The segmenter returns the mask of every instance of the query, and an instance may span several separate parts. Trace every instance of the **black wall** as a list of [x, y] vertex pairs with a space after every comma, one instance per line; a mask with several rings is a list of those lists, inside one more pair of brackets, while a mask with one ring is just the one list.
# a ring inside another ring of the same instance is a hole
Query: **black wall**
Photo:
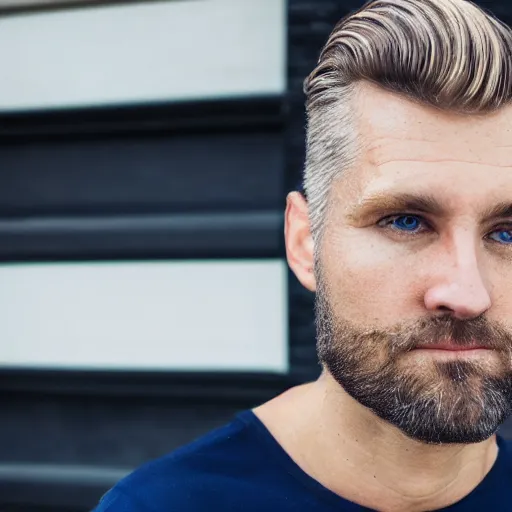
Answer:
[[[282, 209], [284, 204], [286, 100], [284, 96], [232, 100], [46, 112], [0, 115], [0, 262], [164, 259], [169, 260], [282, 259]], [[147, 460], [160, 456], [227, 421], [238, 411], [256, 405], [297, 382], [296, 377], [267, 374], [182, 372], [37, 371], [14, 369], [0, 371], [0, 400], [3, 420], [0, 424], [0, 506], [45, 506], [67, 510], [87, 510], [124, 474]]]

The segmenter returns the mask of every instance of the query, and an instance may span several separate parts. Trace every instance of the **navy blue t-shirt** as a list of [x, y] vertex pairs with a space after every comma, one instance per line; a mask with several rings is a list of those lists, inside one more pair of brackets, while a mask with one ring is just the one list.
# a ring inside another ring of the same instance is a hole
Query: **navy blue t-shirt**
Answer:
[[[103, 497], [95, 512], [293, 512], [350, 512], [370, 510], [345, 500], [333, 493], [309, 476], [299, 468], [277, 442], [259, 419], [250, 411], [245, 411], [237, 416], [233, 422], [166, 456], [143, 466], [122, 480]], [[443, 509], [448, 512], [512, 512], [512, 444], [498, 437], [499, 454], [495, 464], [484, 480], [472, 493], [456, 504]]]

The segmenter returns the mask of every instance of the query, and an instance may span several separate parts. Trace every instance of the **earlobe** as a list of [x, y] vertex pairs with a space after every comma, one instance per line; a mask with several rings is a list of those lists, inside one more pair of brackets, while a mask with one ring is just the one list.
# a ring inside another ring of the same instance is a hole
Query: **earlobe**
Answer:
[[298, 279], [309, 291], [316, 291], [316, 283], [314, 269], [314, 244], [312, 234], [311, 234], [307, 203], [304, 197], [298, 192], [293, 192], [288, 195], [285, 216], [285, 241], [288, 264]]

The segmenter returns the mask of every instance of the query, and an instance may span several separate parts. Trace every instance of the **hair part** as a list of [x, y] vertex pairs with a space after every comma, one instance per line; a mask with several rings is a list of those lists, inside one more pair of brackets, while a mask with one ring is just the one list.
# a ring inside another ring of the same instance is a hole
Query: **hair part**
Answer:
[[307, 122], [306, 159], [304, 178], [304, 188], [308, 201], [312, 235], [316, 241], [320, 237], [329, 202], [329, 194], [333, 181], [354, 164], [357, 157], [357, 135], [354, 122], [353, 96], [359, 82], [367, 81], [424, 105], [463, 114], [484, 114], [497, 110], [512, 99], [512, 32], [510, 28], [468, 0], [372, 0], [357, 11], [341, 20], [335, 27], [321, 53], [317, 66], [305, 81]]

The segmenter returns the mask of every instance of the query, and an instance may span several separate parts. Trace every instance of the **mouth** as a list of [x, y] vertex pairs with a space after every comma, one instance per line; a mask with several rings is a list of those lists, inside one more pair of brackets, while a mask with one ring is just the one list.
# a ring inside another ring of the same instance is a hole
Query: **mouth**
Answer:
[[419, 345], [413, 349], [412, 353], [423, 356], [446, 360], [461, 359], [474, 360], [488, 357], [496, 352], [495, 351], [487, 346], [477, 342], [471, 343], [467, 343], [463, 345], [454, 342], [450, 340], [446, 340], [436, 343]]
[[488, 347], [475, 343], [463, 346], [449, 341], [445, 342], [437, 343], [436, 344], [420, 345], [414, 349], [417, 350], [429, 350], [436, 351], [459, 352], [466, 352], [482, 350], [490, 350]]

